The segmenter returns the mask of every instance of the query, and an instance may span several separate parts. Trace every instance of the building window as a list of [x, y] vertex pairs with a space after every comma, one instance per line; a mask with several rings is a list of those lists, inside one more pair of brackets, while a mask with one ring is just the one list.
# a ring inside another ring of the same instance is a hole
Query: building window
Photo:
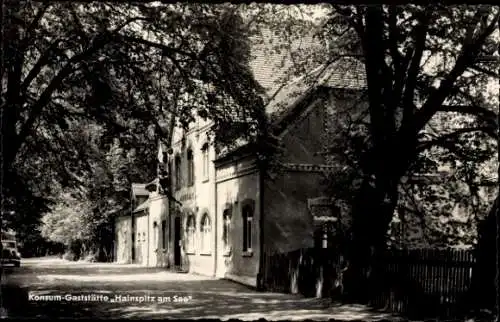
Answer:
[[186, 252], [190, 253], [194, 253], [195, 251], [195, 230], [196, 232], [195, 225], [195, 218], [193, 215], [189, 216], [187, 220], [186, 231]]
[[252, 252], [252, 241], [253, 211], [253, 207], [250, 205], [246, 205], [242, 208], [243, 230], [243, 251], [246, 252]]
[[175, 158], [175, 186], [178, 191], [181, 187], [182, 176], [181, 163], [181, 159], [179, 155], [178, 154]]
[[187, 152], [187, 182], [188, 186], [192, 186], [194, 183], [194, 160], [193, 153], [192, 149], [188, 149]]
[[137, 242], [140, 243], [141, 241], [140, 236], [140, 232], [138, 232], [137, 235]]
[[162, 242], [162, 249], [166, 249], [166, 238], [167, 240], [166, 231], [166, 220], [162, 220], [161, 226]]
[[209, 178], [209, 154], [208, 156], [209, 148], [208, 143], [205, 143], [202, 147], [202, 175], [203, 181], [207, 181]]
[[204, 254], [210, 254], [211, 252], [211, 224], [209, 216], [205, 213], [202, 218], [201, 223], [200, 229], [201, 237], [201, 252]]
[[231, 237], [230, 239], [231, 231], [231, 209], [229, 208], [224, 210], [223, 215], [223, 239], [224, 253], [225, 255], [229, 255], [231, 250]]
[[145, 242], [146, 240], [146, 236], [145, 232], [142, 233], [143, 237], [143, 241]]

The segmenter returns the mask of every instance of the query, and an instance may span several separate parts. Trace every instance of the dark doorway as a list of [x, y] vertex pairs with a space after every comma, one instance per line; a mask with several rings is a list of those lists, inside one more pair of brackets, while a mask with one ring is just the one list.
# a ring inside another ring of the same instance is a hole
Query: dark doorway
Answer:
[[174, 230], [174, 264], [177, 268], [181, 266], [181, 218], [179, 217], [175, 217]]

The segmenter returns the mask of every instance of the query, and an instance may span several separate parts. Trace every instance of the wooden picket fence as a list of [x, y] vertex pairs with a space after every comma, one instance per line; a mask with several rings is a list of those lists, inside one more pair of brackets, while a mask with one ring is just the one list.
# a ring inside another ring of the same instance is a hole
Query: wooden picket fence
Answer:
[[[414, 249], [412, 250], [389, 250], [381, 256], [378, 266], [373, 269], [370, 280], [366, 287], [371, 299], [369, 304], [376, 308], [409, 316], [428, 317], [436, 316], [451, 317], [457, 313], [457, 308], [460, 304], [470, 285], [472, 270], [475, 260], [472, 252], [467, 250], [458, 250]], [[334, 283], [338, 276], [338, 269], [341, 264], [339, 255], [329, 249], [318, 249], [312, 248], [298, 250], [283, 254], [267, 254], [264, 258], [266, 268], [264, 278], [266, 289], [273, 292], [298, 293], [308, 297], [334, 297], [334, 301], [343, 301], [342, 295], [330, 291], [335, 288]]]
[[265, 260], [264, 264], [266, 268], [264, 276], [265, 285], [267, 290], [275, 292], [291, 293], [295, 294], [299, 293], [309, 297], [325, 297], [332, 286], [334, 281], [336, 267], [339, 265], [339, 255], [328, 249], [314, 248], [307, 249], [302, 249], [287, 253], [278, 253], [264, 256]]
[[472, 251], [466, 250], [442, 249], [414, 249], [410, 250], [388, 250], [382, 257], [379, 266], [374, 275], [375, 280], [371, 304], [375, 307], [385, 309], [390, 311], [418, 317], [425, 317], [436, 316], [451, 317], [457, 314], [459, 309], [471, 283], [472, 271], [475, 261]]

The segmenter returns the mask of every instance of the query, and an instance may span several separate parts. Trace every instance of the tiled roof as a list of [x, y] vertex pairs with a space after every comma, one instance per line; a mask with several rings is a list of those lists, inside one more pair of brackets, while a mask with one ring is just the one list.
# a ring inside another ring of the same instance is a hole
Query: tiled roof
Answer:
[[[250, 66], [258, 83], [265, 88], [268, 100], [266, 108], [268, 114], [276, 121], [280, 122], [284, 116], [292, 112], [297, 103], [310, 94], [319, 86], [343, 89], [366, 89], [366, 82], [364, 64], [356, 59], [348, 57], [341, 58], [327, 65], [313, 62], [322, 60], [317, 57], [307, 61], [310, 68], [306, 68], [307, 74], [293, 78], [289, 82], [285, 81], [292, 65], [289, 51], [277, 51], [272, 49], [279, 44], [280, 40], [266, 38], [277, 38], [270, 33], [264, 31], [261, 38], [253, 37], [252, 54], [253, 58], [250, 62]], [[306, 51], [317, 50], [321, 52], [320, 43], [311, 36], [298, 39], [299, 45], [291, 45]], [[224, 155], [232, 155], [235, 149], [219, 152], [218, 158], [224, 159]], [[242, 119], [236, 113], [234, 120]]]
[[325, 71], [321, 75], [319, 83], [322, 85], [334, 88], [351, 89], [366, 89], [366, 76], [364, 63], [359, 60], [352, 57], [343, 57], [327, 67]]
[[132, 183], [132, 192], [134, 196], [147, 196], [149, 195], [149, 191], [146, 188], [146, 184], [134, 183]]
[[295, 101], [309, 90], [320, 86], [324, 86], [332, 88], [345, 89], [362, 89], [366, 88], [366, 80], [364, 67], [363, 63], [355, 59], [346, 57], [340, 59], [328, 66], [322, 65], [316, 68], [309, 73], [283, 87], [277, 95], [268, 103], [267, 110], [269, 114], [279, 114], [291, 106]]
[[292, 77], [289, 72], [293, 66], [291, 55], [288, 49], [275, 49], [282, 45], [291, 46], [273, 35], [269, 30], [262, 29], [260, 37], [254, 36], [252, 40], [252, 59], [250, 66], [258, 83], [266, 89], [266, 94], [270, 100], [267, 105], [268, 114], [273, 114], [289, 107], [310, 88], [315, 85], [326, 86], [334, 88], [360, 89], [366, 87], [366, 81], [364, 65], [358, 60], [346, 57], [338, 60], [328, 66], [318, 63], [327, 60], [322, 55], [324, 48], [320, 42], [311, 35], [306, 35], [292, 41], [291, 45], [294, 51], [298, 50], [304, 52], [320, 52], [313, 58], [307, 58], [308, 54], [305, 55], [307, 60], [305, 69], [309, 73], [296, 77]]
[[271, 90], [274, 85], [276, 78], [280, 77], [285, 70], [280, 64], [285, 61], [286, 52], [281, 52], [279, 53], [273, 49], [275, 45], [272, 40], [270, 31], [266, 29], [261, 29], [259, 34], [250, 37], [251, 47], [251, 53], [250, 68], [254, 75], [254, 77], [260, 85], [264, 87], [267, 93]]

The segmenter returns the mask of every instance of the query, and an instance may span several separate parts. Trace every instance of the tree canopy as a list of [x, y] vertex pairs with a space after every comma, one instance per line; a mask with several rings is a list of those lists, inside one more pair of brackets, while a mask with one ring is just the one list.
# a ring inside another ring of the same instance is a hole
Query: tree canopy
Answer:
[[[34, 218], [47, 211], [46, 226], [67, 210], [71, 202], [81, 203], [83, 219], [87, 215], [93, 217], [86, 224], [99, 225], [109, 220], [108, 216], [127, 208], [128, 192], [131, 182], [151, 180], [155, 176], [157, 143], [162, 139], [168, 141], [170, 129], [164, 125], [171, 121], [186, 127], [197, 115], [214, 120], [213, 132], [219, 141], [229, 143], [232, 138], [224, 134], [236, 112], [244, 117], [261, 115], [260, 90], [248, 69], [249, 50], [248, 39], [249, 33], [233, 5], [138, 3], [79, 3], [10, 1], [5, 8], [1, 38], [1, 76], [3, 83], [1, 95], [3, 162], [2, 181], [3, 208], [29, 214]], [[240, 134], [250, 134], [256, 125], [250, 123], [240, 129]], [[63, 243], [61, 232], [44, 234]], [[27, 199], [37, 202], [29, 211], [22, 206]], [[7, 224], [19, 227], [20, 215]]]

